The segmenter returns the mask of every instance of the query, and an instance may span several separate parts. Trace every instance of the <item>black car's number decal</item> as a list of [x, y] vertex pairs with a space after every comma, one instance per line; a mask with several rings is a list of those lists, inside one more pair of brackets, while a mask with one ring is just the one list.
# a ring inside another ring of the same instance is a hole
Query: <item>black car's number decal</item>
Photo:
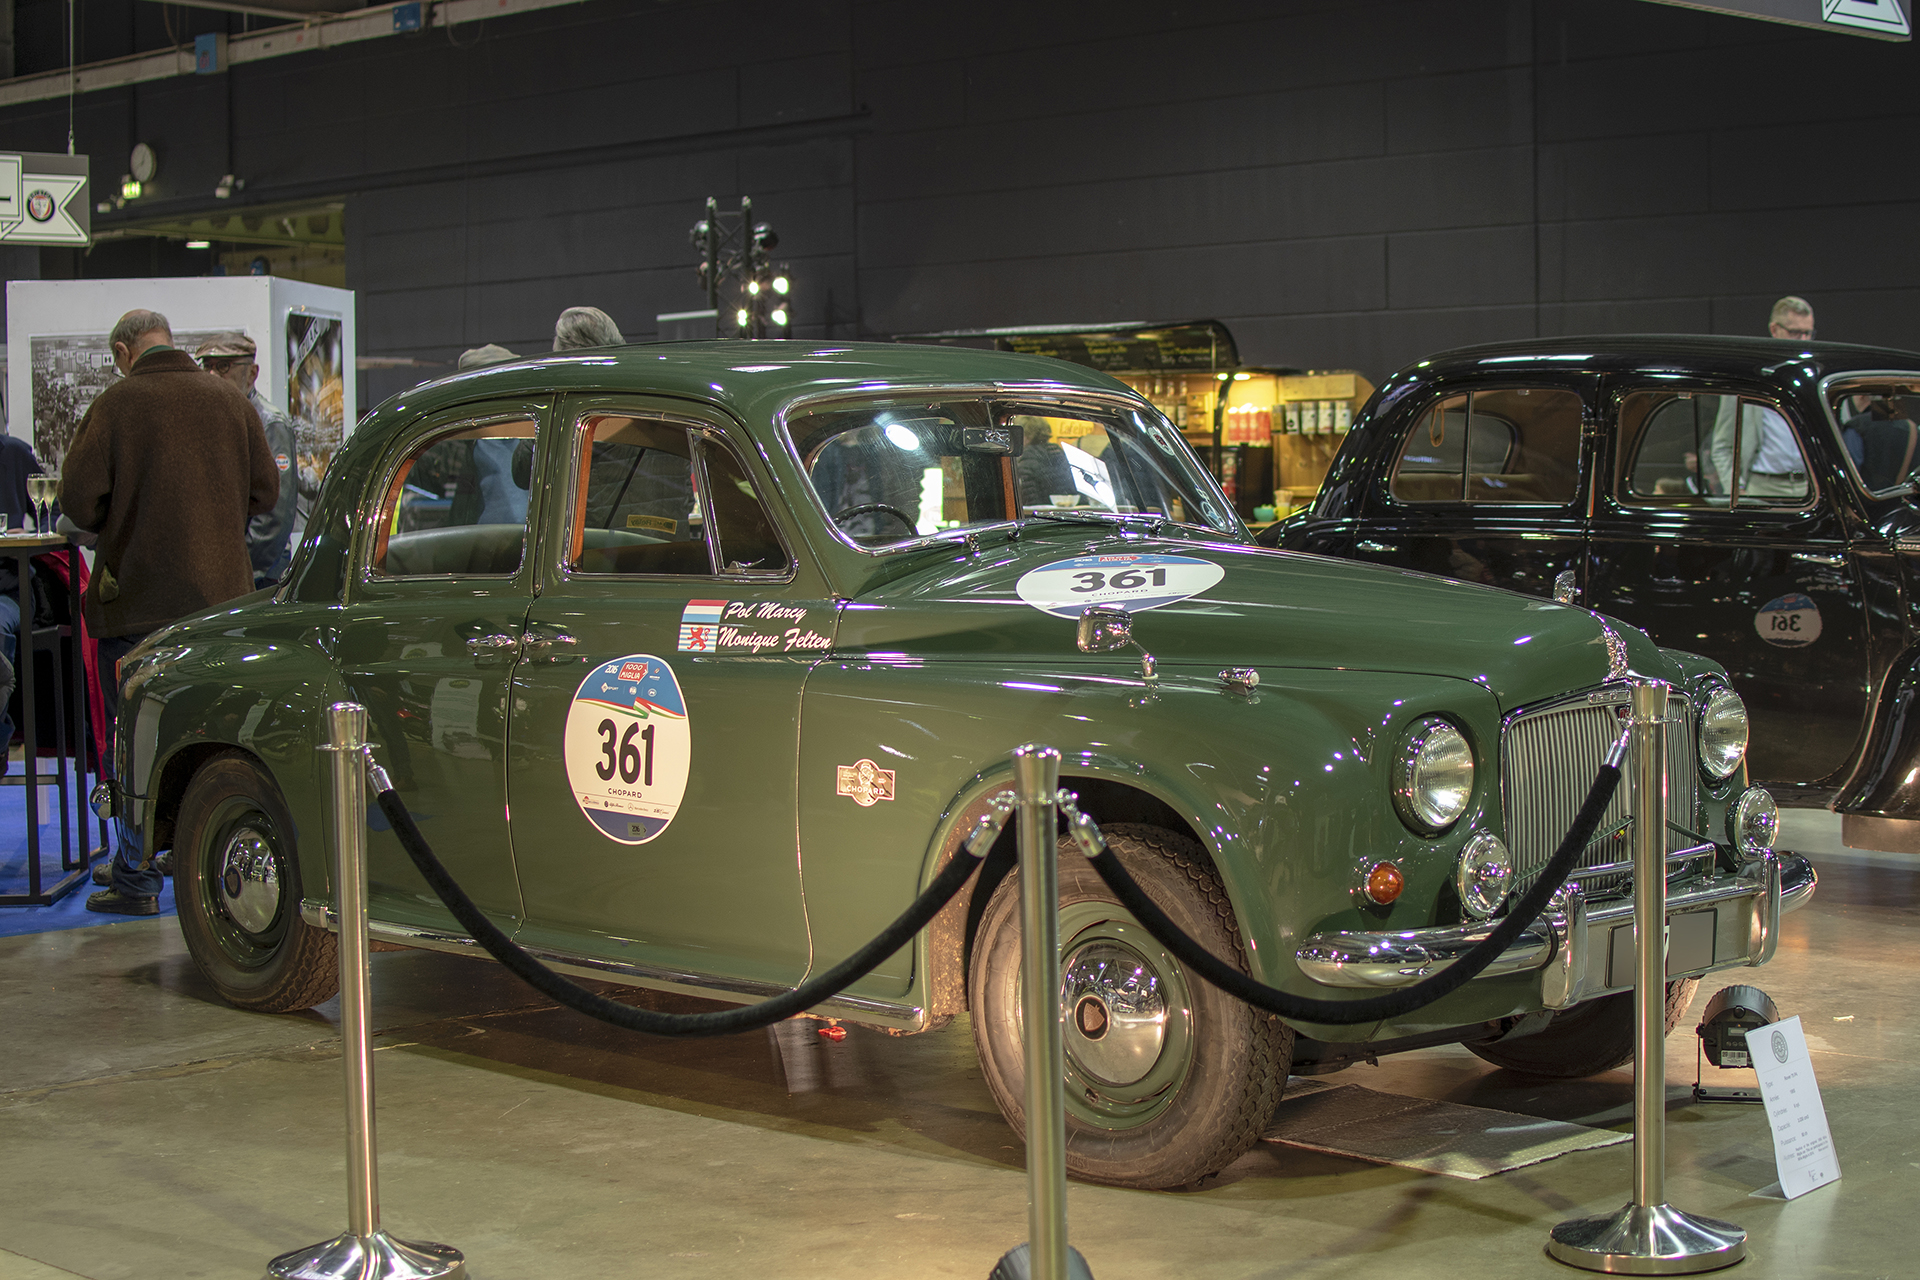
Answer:
[[[615, 747], [617, 727], [612, 719], [604, 719], [597, 730], [604, 737], [601, 746], [606, 761], [594, 767], [600, 779], [611, 781], [617, 772], [621, 780], [630, 785], [638, 782], [647, 787], [653, 786], [653, 771], [655, 728], [649, 724], [643, 731], [638, 723], [629, 724], [623, 736], [619, 735], [617, 757]], [[644, 760], [641, 750], [633, 744], [637, 736], [644, 745]]]
[[1083, 585], [1069, 589], [1078, 593], [1090, 593], [1109, 588], [1121, 590], [1133, 590], [1147, 585], [1166, 586], [1167, 575], [1165, 568], [1152, 568], [1145, 577], [1139, 571], [1128, 569], [1115, 574], [1109, 579], [1104, 573], [1093, 571], [1077, 573], [1072, 576]]

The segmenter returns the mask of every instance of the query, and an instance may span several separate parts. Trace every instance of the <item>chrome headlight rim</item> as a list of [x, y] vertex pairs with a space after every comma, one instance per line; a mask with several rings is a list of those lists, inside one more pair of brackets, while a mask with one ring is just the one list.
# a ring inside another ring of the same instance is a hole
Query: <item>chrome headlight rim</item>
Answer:
[[1404, 824], [1418, 834], [1435, 837], [1451, 829], [1470, 809], [1478, 768], [1471, 742], [1457, 725], [1442, 716], [1425, 716], [1409, 727], [1393, 760], [1392, 789], [1394, 805]]
[[[1696, 734], [1696, 749], [1699, 767], [1704, 777], [1714, 785], [1724, 783], [1738, 771], [1744, 761], [1749, 738], [1750, 722], [1744, 701], [1731, 687], [1717, 683], [1701, 697]], [[1733, 727], [1737, 722], [1737, 745]]]
[[1738, 855], [1746, 861], [1762, 858], [1776, 846], [1779, 834], [1779, 811], [1777, 803], [1768, 791], [1758, 786], [1749, 786], [1728, 809], [1727, 818], [1729, 840]]
[[1503, 841], [1492, 832], [1478, 831], [1471, 837], [1462, 851], [1456, 868], [1455, 884], [1464, 912], [1473, 919], [1484, 920], [1495, 914], [1504, 903], [1512, 887], [1515, 873], [1512, 860]]

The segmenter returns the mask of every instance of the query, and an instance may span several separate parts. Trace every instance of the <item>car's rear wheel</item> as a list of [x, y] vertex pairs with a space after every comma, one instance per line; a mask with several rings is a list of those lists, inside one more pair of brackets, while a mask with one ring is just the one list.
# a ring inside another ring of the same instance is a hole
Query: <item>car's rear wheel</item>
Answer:
[[[1549, 1078], [1574, 1079], [1602, 1073], [1632, 1060], [1635, 1051], [1634, 992], [1628, 991], [1602, 997], [1556, 1013], [1542, 1031], [1513, 1040], [1467, 1045], [1472, 1052], [1491, 1063], [1521, 1073]], [[1685, 978], [1668, 981], [1665, 992], [1664, 1026], [1667, 1033], [1673, 1032], [1690, 1007], [1700, 979]]]
[[182, 933], [196, 964], [229, 1003], [248, 1010], [280, 1012], [311, 1007], [329, 1000], [338, 990], [337, 942], [333, 934], [306, 924], [300, 917], [301, 880], [293, 842], [293, 826], [282, 796], [266, 771], [251, 757], [235, 752], [216, 757], [197, 770], [185, 793], [177, 821], [174, 854], [176, 898]]
[[[1244, 1006], [1191, 974], [1126, 912], [1070, 842], [1062, 842], [1059, 868], [1062, 1013], [1066, 1063], [1067, 1167], [1078, 1178], [1124, 1186], [1159, 1188], [1188, 1185], [1217, 1172], [1252, 1147], [1278, 1102], [1290, 1065], [1293, 1032], [1284, 1023]], [[989, 1086], [1011, 1125], [1024, 1134], [1025, 1085], [1020, 987], [1020, 876], [1017, 868], [998, 885], [981, 919], [968, 978], [976, 1048]], [[1246, 958], [1232, 909], [1209, 857], [1192, 839], [1150, 826], [1118, 824], [1105, 829], [1109, 846], [1140, 884], [1192, 938], [1245, 970]]]

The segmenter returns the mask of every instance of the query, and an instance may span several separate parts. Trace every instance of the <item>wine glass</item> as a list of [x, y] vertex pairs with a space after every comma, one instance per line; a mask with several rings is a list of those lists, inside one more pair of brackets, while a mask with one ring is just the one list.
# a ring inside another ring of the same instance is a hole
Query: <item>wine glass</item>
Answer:
[[43, 533], [51, 532], [50, 508], [57, 498], [59, 479], [58, 474], [44, 474], [29, 477], [29, 495], [39, 512], [37, 531]]

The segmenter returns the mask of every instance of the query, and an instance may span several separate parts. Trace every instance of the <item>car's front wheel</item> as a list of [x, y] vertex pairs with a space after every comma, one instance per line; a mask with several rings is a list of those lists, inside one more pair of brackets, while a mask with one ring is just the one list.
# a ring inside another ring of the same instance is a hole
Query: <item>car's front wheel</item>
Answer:
[[[1555, 1014], [1541, 1032], [1507, 1041], [1467, 1045], [1473, 1053], [1496, 1065], [1524, 1074], [1559, 1079], [1580, 1078], [1606, 1072], [1631, 1060], [1635, 1053], [1634, 992], [1628, 991], [1601, 997]], [[1688, 1011], [1699, 983], [1697, 977], [1669, 980], [1664, 995], [1664, 1028], [1669, 1035]]]
[[[1283, 1023], [1234, 1000], [1189, 972], [1119, 906], [1085, 859], [1063, 841], [1059, 862], [1062, 1030], [1064, 1039], [1068, 1171], [1080, 1178], [1122, 1186], [1161, 1188], [1188, 1185], [1219, 1171], [1253, 1146], [1279, 1100], [1290, 1066], [1293, 1032]], [[998, 886], [981, 918], [968, 979], [975, 1044], [986, 1079], [1009, 1123], [1024, 1134], [1025, 1087], [1020, 972], [1020, 875], [1016, 869]], [[1134, 877], [1182, 929], [1213, 952], [1246, 970], [1246, 958], [1232, 908], [1206, 851], [1189, 838], [1152, 826], [1117, 824], [1105, 829], [1109, 846]]]
[[293, 840], [293, 825], [277, 787], [259, 762], [234, 751], [212, 759], [195, 773], [182, 800], [174, 846], [175, 888], [182, 933], [194, 961], [227, 1001], [241, 1008], [272, 1013], [303, 1009], [325, 1002], [338, 990], [337, 942], [333, 934], [306, 924], [300, 917], [301, 881]]

